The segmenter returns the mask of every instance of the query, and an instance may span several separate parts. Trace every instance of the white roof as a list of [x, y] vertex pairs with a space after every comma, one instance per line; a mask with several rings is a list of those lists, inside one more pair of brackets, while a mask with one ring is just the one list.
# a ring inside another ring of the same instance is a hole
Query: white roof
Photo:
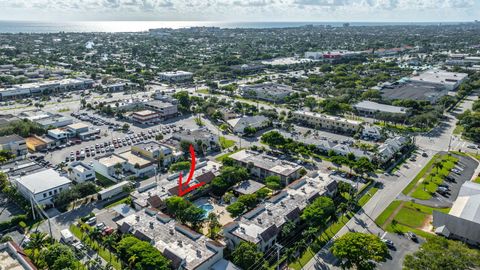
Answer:
[[26, 188], [31, 192], [35, 194], [68, 184], [71, 184], [71, 182], [67, 177], [61, 176], [58, 172], [53, 169], [49, 169], [41, 171], [32, 174], [21, 177], [16, 181], [20, 184]]

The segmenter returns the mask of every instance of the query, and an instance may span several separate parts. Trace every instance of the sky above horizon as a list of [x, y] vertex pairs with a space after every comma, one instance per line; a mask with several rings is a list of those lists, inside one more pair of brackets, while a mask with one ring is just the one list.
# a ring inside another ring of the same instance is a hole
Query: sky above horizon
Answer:
[[362, 21], [377, 22], [381, 21], [390, 22], [419, 22], [468, 21], [480, 19], [480, 0], [0, 0], [0, 20], [48, 20], [52, 21], [89, 20], [109, 20], [204, 21]]

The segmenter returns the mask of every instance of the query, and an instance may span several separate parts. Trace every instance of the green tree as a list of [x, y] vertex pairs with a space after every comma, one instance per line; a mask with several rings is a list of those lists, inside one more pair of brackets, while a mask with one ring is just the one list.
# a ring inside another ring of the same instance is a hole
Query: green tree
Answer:
[[332, 199], [328, 197], [322, 196], [314, 200], [314, 202], [307, 206], [304, 210], [301, 216], [302, 220], [308, 223], [311, 227], [320, 226], [325, 226], [326, 223], [329, 217], [333, 216], [335, 213], [335, 207]]
[[335, 240], [331, 250], [334, 256], [342, 261], [342, 267], [349, 268], [355, 267], [356, 269], [361, 270], [374, 269], [375, 265], [371, 261], [379, 262], [384, 261], [388, 253], [388, 249], [385, 243], [383, 243], [379, 237], [374, 235], [355, 232], [349, 232]]
[[419, 250], [412, 254], [408, 254], [405, 258], [403, 268], [407, 270], [439, 269], [456, 269], [460, 270], [477, 269], [480, 267], [480, 252], [477, 250], [468, 248], [466, 245], [460, 242], [446, 239], [442, 237], [433, 236], [428, 238], [426, 242], [421, 245]]
[[244, 213], [246, 208], [244, 204], [240, 202], [237, 201], [226, 207], [226, 210], [230, 213], [232, 217], [236, 217]]
[[232, 262], [236, 265], [243, 269], [264, 269], [264, 264], [263, 253], [258, 250], [256, 245], [252, 243], [248, 242], [244, 242], [242, 241], [234, 250], [232, 253]]
[[269, 176], [265, 178], [265, 183], [267, 187], [274, 190], [278, 190], [281, 189], [281, 178], [278, 176]]
[[48, 267], [48, 268], [52, 270], [75, 269], [75, 265], [76, 261], [72, 250], [67, 246], [59, 243], [56, 243], [49, 246], [48, 248], [44, 249], [40, 252], [40, 256]]

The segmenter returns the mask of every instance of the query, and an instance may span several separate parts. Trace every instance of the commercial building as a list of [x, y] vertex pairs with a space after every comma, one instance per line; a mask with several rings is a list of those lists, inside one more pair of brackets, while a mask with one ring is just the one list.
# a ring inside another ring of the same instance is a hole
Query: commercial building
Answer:
[[158, 100], [154, 100], [152, 101], [146, 102], [144, 105], [146, 109], [152, 110], [158, 113], [160, 119], [163, 120], [175, 117], [178, 115], [178, 107], [176, 103], [165, 102], [163, 101]]
[[281, 182], [286, 185], [291, 182], [301, 177], [300, 171], [302, 170], [302, 166], [295, 163], [280, 159], [266, 154], [253, 151], [249, 150], [242, 150], [229, 156], [239, 165], [247, 169], [251, 175], [252, 175], [262, 182], [267, 176], [278, 176], [281, 178]]
[[98, 199], [101, 200], [105, 200], [122, 193], [123, 191], [124, 193], [124, 189], [131, 186], [131, 182], [127, 181], [123, 181], [116, 184], [103, 189], [102, 190], [98, 192]]
[[23, 118], [31, 121], [38, 124], [45, 129], [56, 128], [64, 127], [73, 123], [73, 119], [70, 117], [64, 116], [60, 114], [56, 114], [39, 110], [34, 110], [36, 111], [32, 111], [22, 112], [19, 116]]
[[193, 73], [184, 71], [171, 71], [169, 72], [163, 72], [159, 73], [159, 79], [163, 81], [174, 82], [181, 82], [191, 80], [193, 77]]
[[0, 265], [1, 269], [10, 270], [38, 270], [35, 266], [30, 260], [22, 248], [12, 241], [9, 241], [4, 243], [0, 243]]
[[410, 100], [427, 101], [433, 104], [437, 102], [440, 98], [448, 94], [449, 90], [445, 85], [428, 83], [424, 82], [413, 82], [406, 80], [402, 80], [391, 84], [387, 84], [380, 87], [380, 91], [383, 98], [389, 100]]
[[480, 245], [480, 184], [468, 181], [461, 186], [458, 196], [448, 214], [437, 211], [433, 211], [433, 225], [437, 234], [450, 238], [459, 240], [474, 245]]
[[99, 128], [90, 128], [87, 124], [80, 122], [81, 123], [76, 123], [66, 126], [66, 129], [69, 133], [69, 137], [77, 137], [82, 140], [87, 140], [101, 133]]
[[[212, 151], [219, 150], [220, 148], [219, 137], [211, 132], [205, 128], [202, 128], [194, 130], [184, 130], [180, 132], [173, 134], [172, 138], [180, 142], [184, 141], [188, 142], [194, 146], [195, 150], [199, 151], [200, 150], [204, 152], [204, 153]], [[201, 142], [201, 147], [199, 143], [199, 142]], [[202, 147], [202, 149], [199, 148]]]
[[172, 163], [178, 160], [182, 155], [182, 153], [174, 148], [167, 145], [159, 143], [155, 141], [145, 142], [139, 143], [132, 145], [131, 150], [134, 153], [157, 161], [159, 160], [163, 160], [163, 166], [167, 166]]
[[10, 123], [22, 120], [16, 116], [12, 114], [0, 114], [0, 129], [7, 127]]
[[177, 222], [167, 215], [154, 209], [145, 209], [132, 215], [126, 217], [116, 222], [121, 233], [131, 233], [136, 237], [149, 243], [160, 251], [164, 256], [170, 260], [172, 269], [199, 270], [209, 270], [217, 262], [223, 258], [223, 245], [200, 234]]
[[89, 165], [84, 162], [80, 161], [76, 161], [74, 162], [73, 162], [68, 165], [69, 177], [72, 180], [77, 183], [82, 183], [87, 181], [91, 181], [95, 180], [95, 172], [93, 168]]
[[450, 91], [455, 90], [461, 83], [467, 79], [468, 75], [467, 73], [452, 72], [441, 70], [433, 70], [433, 69], [421, 73], [408, 79], [412, 82], [420, 82], [434, 84], [443, 86]]
[[266, 83], [251, 85], [242, 85], [239, 87], [240, 93], [243, 96], [249, 98], [263, 100], [276, 103], [279, 103], [284, 101], [286, 97], [290, 96], [294, 92], [291, 86], [275, 83], [268, 82]]
[[47, 135], [51, 138], [56, 141], [62, 142], [63, 143], [67, 141], [69, 137], [70, 133], [64, 129], [54, 128], [56, 129], [51, 129], [47, 131]]
[[26, 140], [20, 136], [15, 134], [11, 135], [3, 136], [0, 137], [0, 150], [4, 150], [9, 151], [17, 157], [21, 157], [25, 156], [28, 152], [26, 142]]
[[133, 112], [131, 115], [132, 120], [139, 123], [144, 125], [156, 123], [160, 121], [160, 116], [158, 112], [150, 110], [140, 110], [142, 111]]
[[362, 101], [352, 106], [358, 113], [358, 114], [369, 117], [374, 117], [379, 113], [404, 116], [407, 115], [408, 110], [405, 107], [395, 106], [368, 101]]
[[157, 164], [155, 159], [143, 155], [144, 151], [140, 151], [133, 149], [135, 150], [130, 150], [120, 153], [113, 153], [94, 158], [92, 165], [95, 172], [104, 176], [115, 182], [124, 177], [133, 176], [142, 178], [154, 175]]
[[32, 152], [42, 151], [46, 151], [56, 146], [56, 142], [55, 140], [45, 136], [42, 137], [35, 135], [25, 138], [27, 149]]
[[76, 78], [78, 79], [66, 79], [49, 81], [30, 83], [14, 85], [8, 88], [4, 88], [0, 89], [0, 100], [16, 99], [21, 98], [29, 97], [33, 95], [39, 95], [58, 92], [62, 92], [88, 89], [93, 87], [94, 81], [91, 79]]
[[311, 126], [315, 128], [324, 129], [340, 132], [347, 133], [354, 133], [358, 131], [362, 128], [362, 121], [351, 120], [339, 117], [322, 114], [314, 112], [302, 111], [293, 111], [293, 117], [301, 123]]
[[248, 128], [253, 128], [257, 131], [267, 127], [271, 124], [270, 120], [266, 117], [262, 115], [258, 115], [256, 116], [246, 116], [229, 120], [227, 122], [230, 126], [233, 132], [237, 134], [244, 134], [245, 132], [245, 128], [250, 127]]
[[228, 247], [232, 249], [242, 241], [250, 242], [256, 244], [261, 251], [265, 252], [274, 246], [277, 241], [278, 236], [282, 230], [284, 224], [288, 222], [299, 222], [301, 214], [307, 205], [311, 203], [320, 196], [331, 196], [336, 193], [337, 183], [326, 175], [322, 175], [315, 178], [304, 177], [292, 183], [279, 193], [259, 205], [236, 220], [224, 226], [224, 234]]
[[30, 198], [34, 198], [37, 203], [41, 205], [52, 205], [54, 197], [62, 191], [70, 188], [72, 182], [67, 178], [65, 176], [61, 176], [58, 172], [53, 169], [47, 169], [42, 171], [36, 172], [32, 174], [26, 175], [14, 180], [15, 185], [16, 185], [19, 192], [28, 200], [30, 200]]

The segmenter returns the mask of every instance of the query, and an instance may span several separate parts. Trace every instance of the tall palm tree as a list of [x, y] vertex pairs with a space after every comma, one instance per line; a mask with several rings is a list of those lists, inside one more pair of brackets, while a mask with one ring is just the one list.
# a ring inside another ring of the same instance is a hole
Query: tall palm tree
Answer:
[[438, 161], [434, 163], [433, 167], [436, 168], [437, 172], [438, 175], [439, 169], [442, 169], [443, 167], [443, 163], [442, 163], [439, 161]]

